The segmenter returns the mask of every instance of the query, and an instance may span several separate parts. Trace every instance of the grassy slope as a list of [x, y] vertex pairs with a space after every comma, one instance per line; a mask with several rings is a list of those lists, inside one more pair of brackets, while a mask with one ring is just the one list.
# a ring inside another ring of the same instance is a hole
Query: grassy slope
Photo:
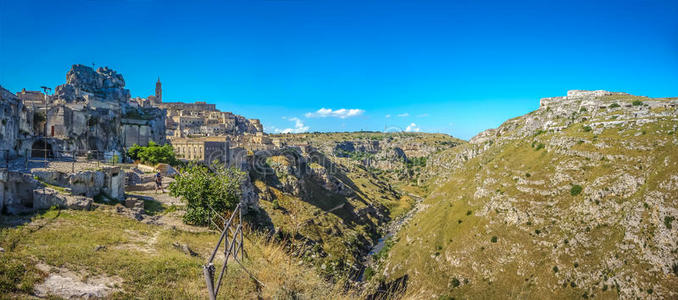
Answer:
[[[429, 207], [414, 218], [407, 228], [398, 235], [387, 265], [382, 271], [392, 280], [406, 274], [411, 277], [408, 292], [411, 296], [441, 296], [485, 298], [567, 298], [590, 297], [615, 298], [619, 295], [675, 297], [678, 281], [671, 264], [678, 264], [677, 223], [670, 229], [664, 223], [664, 217], [676, 212], [678, 192], [675, 188], [667, 188], [678, 173], [678, 136], [675, 131], [677, 123], [673, 117], [661, 118], [656, 122], [638, 126], [609, 128], [596, 135], [583, 127], [593, 122], [611, 118], [620, 112], [610, 111], [556, 133], [543, 133], [531, 138], [511, 140], [495, 145], [481, 155], [470, 160], [464, 166], [443, 176], [442, 182], [424, 202]], [[642, 181], [637, 187], [617, 188], [617, 195], [609, 191], [625, 178], [623, 174]], [[570, 192], [574, 183], [583, 186], [583, 193], [573, 196]], [[631, 102], [639, 97], [616, 97], [608, 100]], [[556, 142], [564, 139], [574, 141], [572, 146], [563, 146]], [[657, 256], [669, 259], [656, 262]], [[546, 148], [537, 150], [539, 144], [544, 144]]]
[[[202, 266], [218, 237], [215, 233], [195, 233], [141, 223], [105, 210], [100, 209], [95, 211], [49, 211], [36, 215], [31, 223], [14, 228], [3, 228], [0, 232], [0, 245], [6, 250], [0, 257], [4, 263], [0, 267], [0, 292], [8, 296], [22, 297], [23, 293], [30, 292], [34, 284], [47, 275], [33, 267], [38, 262], [75, 271], [82, 271], [91, 276], [102, 274], [122, 277], [121, 290], [114, 297], [129, 297], [179, 299], [196, 299], [206, 297], [205, 282], [202, 273]], [[341, 293], [310, 269], [289, 256], [279, 245], [265, 243], [262, 238], [255, 234], [245, 239], [245, 248], [249, 254], [244, 264], [265, 286], [258, 286], [234, 261], [225, 277], [219, 298], [226, 299], [293, 297], [298, 296], [309, 298], [343, 298], [348, 296]], [[174, 246], [175, 242], [186, 244], [201, 256], [193, 257], [185, 254]], [[97, 251], [98, 246], [106, 247]]]

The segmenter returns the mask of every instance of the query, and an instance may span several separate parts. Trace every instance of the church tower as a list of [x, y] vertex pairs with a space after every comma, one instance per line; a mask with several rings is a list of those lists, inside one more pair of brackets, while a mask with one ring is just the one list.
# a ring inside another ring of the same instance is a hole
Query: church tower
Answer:
[[155, 93], [155, 99], [156, 103], [162, 103], [162, 90], [161, 83], [159, 78], [158, 76], [158, 81], [156, 82]]

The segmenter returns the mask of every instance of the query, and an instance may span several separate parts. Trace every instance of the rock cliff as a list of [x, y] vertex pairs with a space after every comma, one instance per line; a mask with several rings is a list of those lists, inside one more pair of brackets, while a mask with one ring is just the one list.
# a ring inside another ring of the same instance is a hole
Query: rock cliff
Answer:
[[57, 87], [48, 110], [47, 119], [50, 135], [66, 141], [65, 150], [79, 150], [120, 151], [135, 144], [146, 145], [150, 140], [161, 144], [165, 143], [165, 111], [155, 108], [141, 108], [130, 101], [130, 91], [125, 88], [125, 82], [122, 75], [107, 67], [99, 68], [95, 70], [87, 66], [76, 64], [67, 72], [66, 83]]

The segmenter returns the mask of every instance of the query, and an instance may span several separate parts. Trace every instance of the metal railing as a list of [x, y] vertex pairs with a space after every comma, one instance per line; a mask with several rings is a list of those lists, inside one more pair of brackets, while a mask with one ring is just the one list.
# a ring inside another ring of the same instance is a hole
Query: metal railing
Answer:
[[9, 153], [0, 151], [0, 155], [3, 159], [4, 167], [27, 171], [33, 168], [49, 168], [51, 164], [58, 163], [66, 164], [70, 163], [71, 172], [74, 172], [82, 167], [76, 165], [82, 164], [95, 165], [97, 169], [103, 165], [114, 166], [121, 163], [124, 154], [111, 155], [107, 155], [108, 152], [93, 150], [63, 150], [41, 149], [25, 149], [22, 153], [17, 153], [18, 157], [9, 160]]
[[[217, 228], [222, 228], [222, 226], [219, 226], [212, 216], [216, 216], [223, 223], [223, 228], [219, 239], [207, 262], [203, 267], [203, 272], [206, 282], [208, 291], [208, 295], [211, 300], [216, 299], [225, 273], [227, 269], [230, 257], [244, 269], [251, 278], [262, 284], [245, 267], [242, 262], [245, 255], [243, 239], [244, 239], [242, 209], [242, 203], [239, 203], [233, 211], [228, 220], [220, 214], [215, 211], [210, 207], [209, 209], [210, 217], [210, 223]], [[216, 285], [214, 281], [215, 271], [214, 259], [223, 241], [224, 247], [224, 261]]]

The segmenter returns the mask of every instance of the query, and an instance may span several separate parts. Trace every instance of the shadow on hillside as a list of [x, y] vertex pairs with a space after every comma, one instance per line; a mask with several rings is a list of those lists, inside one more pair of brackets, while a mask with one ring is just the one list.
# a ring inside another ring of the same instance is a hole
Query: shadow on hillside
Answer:
[[408, 275], [406, 274], [390, 282], [380, 282], [380, 283], [376, 291], [372, 294], [369, 295], [364, 299], [369, 300], [379, 300], [394, 299], [399, 296], [404, 294], [407, 288], [408, 279]]

